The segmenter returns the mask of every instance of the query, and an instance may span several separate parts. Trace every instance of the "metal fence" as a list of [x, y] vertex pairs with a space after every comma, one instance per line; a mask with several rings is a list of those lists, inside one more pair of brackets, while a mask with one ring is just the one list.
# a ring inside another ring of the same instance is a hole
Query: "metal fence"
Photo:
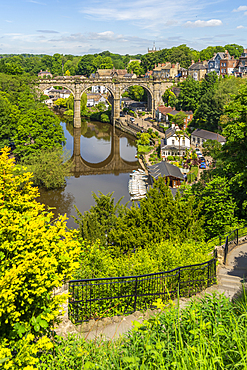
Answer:
[[159, 297], [165, 302], [178, 296], [190, 296], [215, 283], [216, 279], [216, 258], [204, 263], [180, 267], [168, 271], [143, 275], [88, 279], [74, 280], [69, 281], [69, 318], [74, 323], [80, 323], [87, 320], [119, 315], [127, 315], [137, 311], [141, 311], [155, 306], [155, 303]]
[[224, 248], [224, 264], [226, 264], [227, 257], [228, 253], [232, 251], [235, 247], [244, 243], [246, 243], [247, 239], [247, 237], [245, 237], [247, 234], [247, 226], [245, 226], [239, 229], [236, 229], [226, 236]]

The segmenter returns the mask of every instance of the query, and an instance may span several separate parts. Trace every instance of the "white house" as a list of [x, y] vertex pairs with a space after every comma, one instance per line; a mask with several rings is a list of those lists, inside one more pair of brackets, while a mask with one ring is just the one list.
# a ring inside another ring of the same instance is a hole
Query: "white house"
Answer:
[[87, 107], [91, 107], [96, 105], [101, 102], [103, 102], [106, 106], [106, 108], [108, 108], [108, 104], [106, 99], [100, 94], [94, 93], [87, 93]]
[[171, 127], [165, 131], [165, 139], [162, 140], [161, 145], [161, 156], [164, 160], [165, 159], [169, 156], [181, 156], [185, 155], [186, 149], [190, 150], [190, 140], [187, 134], [186, 133], [182, 133], [174, 127]]
[[98, 93], [103, 94], [108, 92], [107, 88], [105, 86], [95, 85], [96, 86], [92, 86], [92, 93]]

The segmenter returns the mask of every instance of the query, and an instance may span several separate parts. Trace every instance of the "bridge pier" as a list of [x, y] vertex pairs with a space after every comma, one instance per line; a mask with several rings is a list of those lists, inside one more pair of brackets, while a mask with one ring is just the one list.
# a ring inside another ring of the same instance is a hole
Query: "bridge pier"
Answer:
[[80, 86], [81, 85], [77, 84], [75, 86], [74, 104], [74, 127], [79, 128], [81, 127], [81, 101]]

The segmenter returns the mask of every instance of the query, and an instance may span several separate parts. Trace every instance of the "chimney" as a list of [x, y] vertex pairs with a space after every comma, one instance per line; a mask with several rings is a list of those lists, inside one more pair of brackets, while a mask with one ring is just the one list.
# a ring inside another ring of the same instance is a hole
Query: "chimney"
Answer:
[[194, 64], [194, 60], [191, 60], [191, 65], [193, 65]]
[[172, 68], [175, 68], [175, 64], [172, 64]]
[[155, 64], [155, 69], [156, 67], [156, 62]]
[[200, 58], [198, 61], [199, 62], [201, 62]]

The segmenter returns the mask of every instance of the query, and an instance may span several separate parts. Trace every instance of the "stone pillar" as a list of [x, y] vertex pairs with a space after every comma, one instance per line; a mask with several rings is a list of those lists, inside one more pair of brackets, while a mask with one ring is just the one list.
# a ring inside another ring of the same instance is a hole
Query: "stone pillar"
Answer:
[[155, 111], [161, 102], [161, 84], [158, 82], [154, 82], [153, 98], [152, 115], [154, 119], [155, 117]]
[[120, 99], [118, 98], [114, 98], [113, 114], [113, 126], [115, 126], [115, 120], [120, 118]]
[[80, 91], [80, 87], [78, 83], [75, 87], [74, 105], [74, 127], [79, 128], [81, 127], [81, 102]]

